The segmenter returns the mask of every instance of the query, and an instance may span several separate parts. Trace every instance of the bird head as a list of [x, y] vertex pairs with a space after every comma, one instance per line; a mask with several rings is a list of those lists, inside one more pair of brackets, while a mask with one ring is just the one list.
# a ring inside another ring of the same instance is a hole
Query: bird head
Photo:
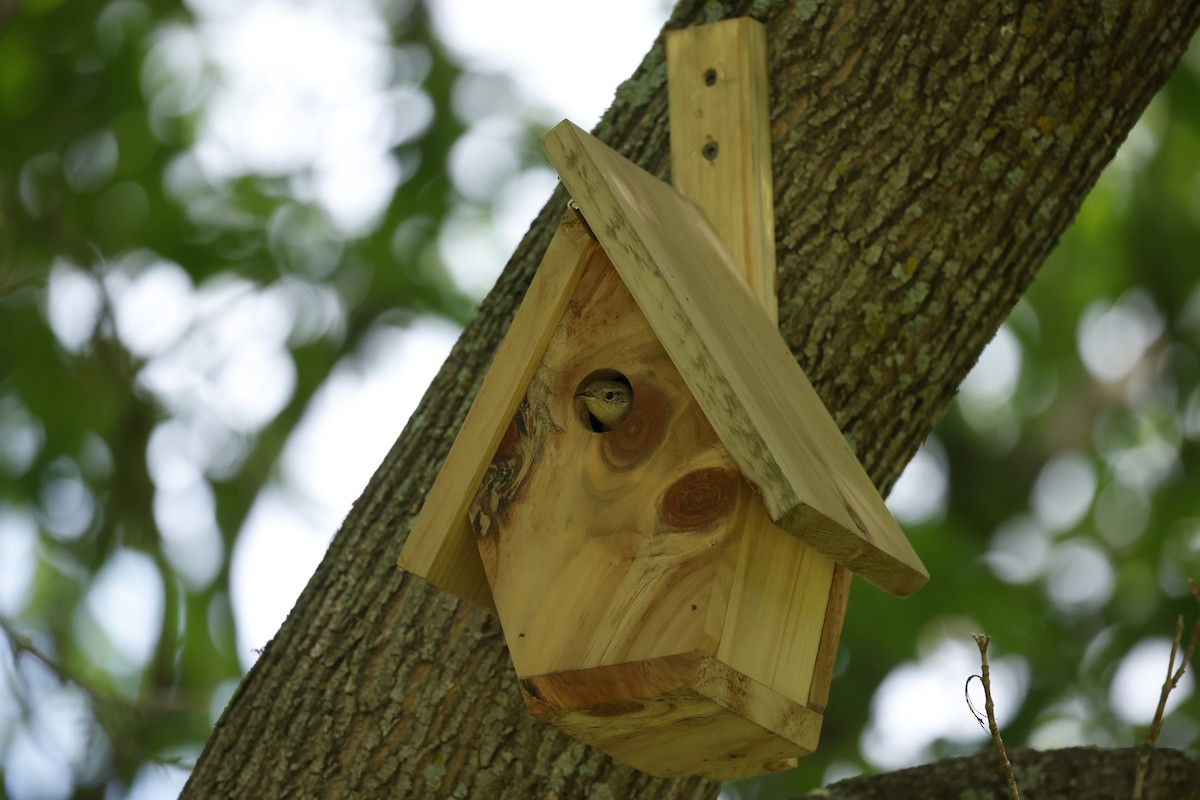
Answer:
[[632, 394], [629, 386], [622, 382], [611, 379], [597, 379], [588, 384], [575, 394], [585, 405], [601, 431], [611, 430], [620, 424], [628, 416], [632, 402]]

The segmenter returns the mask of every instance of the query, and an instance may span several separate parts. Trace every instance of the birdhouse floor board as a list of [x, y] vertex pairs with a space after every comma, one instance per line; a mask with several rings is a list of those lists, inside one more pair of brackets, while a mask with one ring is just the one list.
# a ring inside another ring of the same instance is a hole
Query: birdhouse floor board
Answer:
[[639, 769], [661, 778], [693, 774], [724, 780], [790, 768], [796, 757], [809, 754], [817, 747], [822, 715], [773, 691], [706, 654], [693, 652], [671, 655], [647, 661], [527, 678], [519, 684], [529, 712], [556, 725], [571, 735]]

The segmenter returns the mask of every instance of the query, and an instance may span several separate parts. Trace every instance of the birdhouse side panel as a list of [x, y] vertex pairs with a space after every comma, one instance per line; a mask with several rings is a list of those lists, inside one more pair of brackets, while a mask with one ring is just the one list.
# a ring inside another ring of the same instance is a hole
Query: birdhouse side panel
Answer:
[[824, 694], [813, 703], [814, 682], [820, 682], [818, 665], [825, 649], [837, 648], [837, 631], [831, 639], [825, 635], [835, 562], [774, 524], [760, 502], [750, 508], [739, 542], [734, 579], [722, 639], [716, 655], [722, 662], [791, 699], [818, 708], [824, 708]]
[[[598, 257], [584, 272], [475, 498], [469, 516], [518, 676], [524, 677], [716, 648], [734, 568], [722, 561], [751, 497], [738, 471], [609, 261]], [[631, 397], [628, 415], [611, 430], [603, 430], [580, 395], [593, 381], [624, 381]]]

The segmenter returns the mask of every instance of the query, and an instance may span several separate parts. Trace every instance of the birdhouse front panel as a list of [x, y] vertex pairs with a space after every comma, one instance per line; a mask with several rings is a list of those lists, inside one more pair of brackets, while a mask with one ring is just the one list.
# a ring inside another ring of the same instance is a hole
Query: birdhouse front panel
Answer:
[[[725, 614], [725, 599], [734, 576], [736, 548], [727, 547], [755, 499], [602, 250], [596, 250], [549, 341], [540, 363], [468, 513], [519, 677], [586, 668], [696, 650], [716, 651]], [[583, 392], [597, 382], [628, 394], [627, 415], [609, 431], [589, 409]]]
[[[579, 280], [467, 513], [529, 710], [576, 736], [644, 770], [661, 775], [697, 773], [725, 778], [778, 768], [815, 747], [840, 624], [826, 617], [834, 563], [770, 521], [764, 505], [716, 434], [604, 251], [596, 248]], [[622, 396], [623, 413], [610, 418], [595, 385]]]

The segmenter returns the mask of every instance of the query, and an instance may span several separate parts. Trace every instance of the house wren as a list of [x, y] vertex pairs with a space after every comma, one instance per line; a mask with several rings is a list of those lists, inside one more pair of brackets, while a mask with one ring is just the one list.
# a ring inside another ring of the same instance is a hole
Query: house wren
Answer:
[[596, 379], [574, 395], [583, 401], [592, 417], [599, 426], [598, 431], [608, 431], [618, 426], [630, 413], [632, 397], [630, 388], [622, 382], [610, 379]]

